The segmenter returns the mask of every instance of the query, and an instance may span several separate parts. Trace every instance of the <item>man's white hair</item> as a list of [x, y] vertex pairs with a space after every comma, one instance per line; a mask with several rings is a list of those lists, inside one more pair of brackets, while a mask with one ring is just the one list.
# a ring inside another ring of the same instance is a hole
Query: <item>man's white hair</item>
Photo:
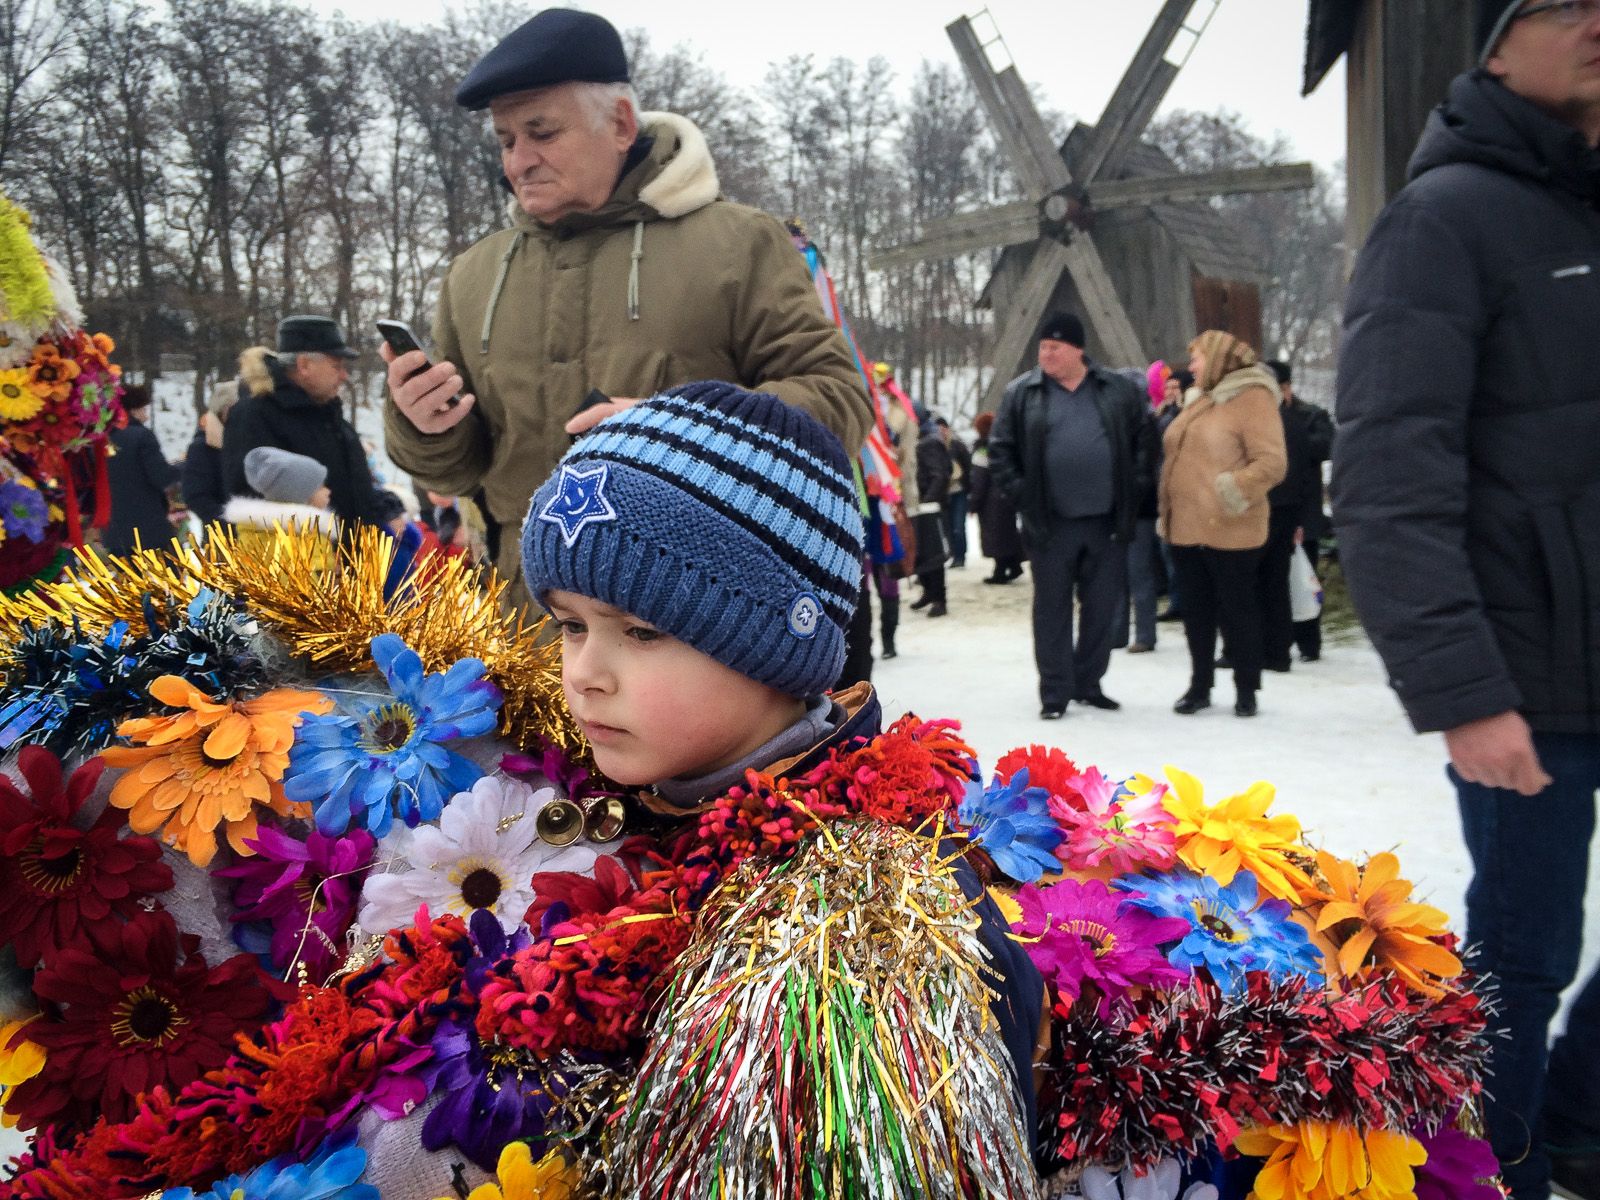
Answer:
[[581, 82], [576, 85], [578, 98], [589, 125], [595, 131], [603, 130], [611, 121], [618, 99], [627, 100], [636, 117], [639, 109], [637, 97], [632, 84], [627, 82], [615, 83]]

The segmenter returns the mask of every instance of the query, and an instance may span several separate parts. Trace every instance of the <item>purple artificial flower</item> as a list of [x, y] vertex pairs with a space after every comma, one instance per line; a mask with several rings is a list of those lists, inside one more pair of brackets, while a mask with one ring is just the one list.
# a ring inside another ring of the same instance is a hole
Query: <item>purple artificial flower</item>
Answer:
[[1098, 992], [1097, 1012], [1101, 1020], [1109, 1020], [1114, 1003], [1124, 998], [1132, 987], [1174, 987], [1188, 983], [1189, 973], [1173, 966], [1159, 947], [1184, 937], [1190, 926], [1182, 919], [1151, 916], [1111, 892], [1104, 882], [1066, 880], [1047, 886], [1026, 885], [1013, 897], [1022, 910], [1022, 921], [1013, 926], [1033, 962], [1063, 1000], [1076, 1001], [1088, 983]]
[[565, 795], [580, 805], [594, 797], [621, 794], [598, 785], [599, 777], [544, 738], [539, 738], [543, 750], [539, 757], [513, 751], [505, 753], [500, 760], [499, 769], [502, 773], [536, 786], [542, 783], [554, 786], [558, 793]]
[[25, 538], [29, 541], [37, 543], [43, 538], [48, 519], [48, 506], [44, 497], [38, 490], [13, 481], [0, 482], [0, 521], [7, 537]]
[[1430, 1135], [1420, 1128], [1413, 1134], [1427, 1151], [1427, 1161], [1415, 1169], [1415, 1200], [1502, 1200], [1498, 1188], [1479, 1181], [1496, 1178], [1500, 1170], [1499, 1163], [1489, 1143], [1447, 1125]]
[[236, 880], [234, 922], [267, 922], [271, 929], [271, 963], [278, 971], [287, 971], [298, 955], [311, 981], [321, 985], [343, 960], [345, 936], [355, 918], [363, 880], [374, 855], [376, 839], [362, 828], [334, 838], [313, 830], [305, 842], [263, 824], [250, 844], [257, 855], [214, 873], [219, 876]]

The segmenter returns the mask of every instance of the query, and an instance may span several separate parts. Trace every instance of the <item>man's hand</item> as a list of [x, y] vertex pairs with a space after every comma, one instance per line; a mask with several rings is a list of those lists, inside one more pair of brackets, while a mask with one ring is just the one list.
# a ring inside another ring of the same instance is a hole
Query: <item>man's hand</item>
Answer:
[[1533, 743], [1530, 727], [1518, 712], [1508, 711], [1497, 715], [1468, 723], [1445, 732], [1444, 736], [1452, 765], [1461, 779], [1488, 787], [1512, 790], [1524, 796], [1535, 796], [1554, 782], [1544, 770]]
[[640, 402], [635, 398], [613, 398], [607, 402], [593, 405], [580, 411], [564, 425], [565, 432], [574, 436], [586, 432], [602, 421]]
[[448, 362], [438, 363], [413, 376], [428, 361], [423, 351], [415, 350], [399, 356], [385, 343], [381, 343], [378, 350], [388, 366], [387, 379], [392, 398], [400, 412], [423, 434], [441, 434], [461, 422], [476, 403], [471, 394], [461, 395], [460, 402], [452, 406], [449, 401], [461, 391], [462, 380], [454, 365]]

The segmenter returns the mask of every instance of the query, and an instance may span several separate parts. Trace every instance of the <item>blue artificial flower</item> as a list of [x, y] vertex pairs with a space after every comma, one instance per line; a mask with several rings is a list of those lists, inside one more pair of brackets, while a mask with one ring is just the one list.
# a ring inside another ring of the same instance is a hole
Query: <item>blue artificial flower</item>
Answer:
[[0, 523], [8, 537], [23, 538], [36, 543], [43, 538], [48, 519], [48, 505], [43, 495], [36, 489], [14, 481], [0, 482]]
[[371, 642], [372, 657], [391, 688], [391, 698], [374, 698], [355, 714], [308, 715], [296, 735], [285, 780], [285, 795], [292, 800], [312, 803], [317, 828], [327, 836], [342, 834], [358, 819], [375, 837], [385, 836], [396, 814], [410, 827], [436, 819], [452, 795], [470, 789], [484, 771], [442, 743], [492, 732], [503, 697], [495, 684], [483, 679], [485, 664], [476, 658], [462, 658], [443, 673], [424, 674], [420, 658], [395, 634], [382, 634]]
[[209, 1190], [198, 1193], [188, 1187], [170, 1189], [162, 1194], [161, 1200], [382, 1200], [377, 1186], [359, 1182], [367, 1167], [367, 1152], [354, 1143], [354, 1130], [328, 1139], [305, 1163], [297, 1163], [288, 1155], [277, 1157], [244, 1176], [232, 1175], [214, 1184]]
[[1303, 977], [1310, 983], [1321, 985], [1320, 954], [1310, 943], [1306, 929], [1291, 919], [1289, 903], [1273, 898], [1260, 901], [1257, 881], [1249, 871], [1239, 870], [1231, 884], [1223, 887], [1217, 880], [1180, 868], [1157, 876], [1130, 876], [1117, 879], [1113, 886], [1129, 892], [1129, 903], [1158, 916], [1184, 918], [1191, 928], [1167, 957], [1175, 965], [1192, 971], [1204, 967], [1225, 993], [1232, 994], [1244, 988], [1247, 972], [1262, 971], [1276, 978]]
[[1046, 871], [1057, 870], [1061, 866], [1054, 852], [1066, 835], [1049, 812], [1049, 794], [1044, 788], [1030, 787], [1027, 768], [1017, 770], [1005, 785], [997, 777], [986, 790], [977, 782], [971, 783], [957, 813], [957, 824], [966, 830], [972, 845], [982, 848], [1008, 877], [1020, 883], [1037, 882]]

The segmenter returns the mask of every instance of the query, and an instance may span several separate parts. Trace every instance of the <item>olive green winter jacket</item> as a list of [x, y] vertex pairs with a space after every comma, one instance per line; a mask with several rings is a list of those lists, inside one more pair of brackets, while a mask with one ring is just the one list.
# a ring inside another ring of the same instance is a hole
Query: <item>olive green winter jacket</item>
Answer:
[[514, 208], [515, 226], [486, 237], [455, 260], [442, 287], [434, 329], [435, 353], [457, 365], [477, 405], [463, 422], [441, 435], [423, 435], [388, 402], [385, 429], [390, 457], [422, 483], [447, 494], [463, 494], [483, 485], [491, 515], [505, 526], [496, 563], [522, 599], [517, 535], [533, 493], [571, 443], [563, 428], [592, 388], [618, 398], [643, 398], [667, 386], [714, 378], [770, 392], [813, 415], [839, 435], [850, 455], [858, 452], [873, 416], [843, 336], [825, 317], [802, 258], [781, 223], [760, 211], [719, 199], [717, 177], [705, 140], [693, 123], [671, 114], [641, 114], [641, 129], [654, 143], [644, 160], [623, 176], [609, 201], [595, 212], [571, 214], [546, 227]]

